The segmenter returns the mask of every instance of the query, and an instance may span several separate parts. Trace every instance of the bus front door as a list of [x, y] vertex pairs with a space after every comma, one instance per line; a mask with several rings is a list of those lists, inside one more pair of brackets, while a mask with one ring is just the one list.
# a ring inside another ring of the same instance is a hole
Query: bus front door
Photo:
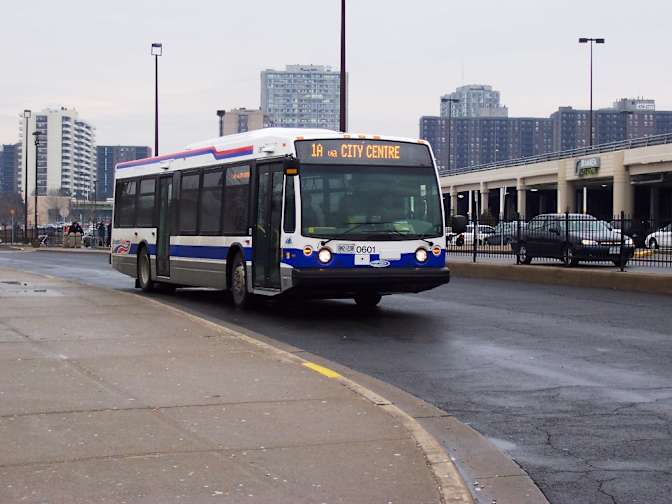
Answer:
[[170, 277], [170, 234], [171, 230], [170, 223], [170, 218], [173, 176], [164, 176], [159, 179], [159, 219], [157, 232], [156, 263], [156, 270], [157, 276]]
[[258, 164], [257, 203], [253, 241], [253, 286], [259, 288], [280, 289], [280, 242], [283, 182], [284, 174], [281, 162], [280, 163]]

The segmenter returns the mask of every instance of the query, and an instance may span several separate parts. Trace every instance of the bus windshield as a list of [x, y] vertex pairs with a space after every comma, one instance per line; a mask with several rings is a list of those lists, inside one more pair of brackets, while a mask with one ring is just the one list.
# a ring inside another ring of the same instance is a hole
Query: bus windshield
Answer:
[[353, 166], [333, 164], [329, 165], [301, 165], [300, 178], [302, 221], [302, 236], [337, 239], [341, 238], [354, 239], [385, 240], [413, 239], [442, 236], [443, 231], [439, 191], [433, 166], [408, 167], [386, 166]]

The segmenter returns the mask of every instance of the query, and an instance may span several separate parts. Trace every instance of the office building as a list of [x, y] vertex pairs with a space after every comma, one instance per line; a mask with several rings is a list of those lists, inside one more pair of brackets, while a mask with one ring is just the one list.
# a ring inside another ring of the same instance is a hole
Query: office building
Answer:
[[[47, 109], [33, 114], [28, 121], [28, 128], [25, 132], [25, 120], [22, 116], [19, 121], [20, 141], [19, 169], [20, 173], [19, 184], [22, 194], [25, 192], [24, 184], [25, 154], [28, 159], [28, 195], [34, 194], [35, 186], [35, 163], [36, 151], [33, 132], [39, 132], [40, 143], [37, 152], [37, 186], [39, 195], [54, 195], [87, 198], [92, 190], [96, 164], [95, 149], [95, 128], [89, 123], [79, 118], [77, 110], [62, 107], [58, 109]], [[27, 153], [23, 153], [27, 138]]]
[[479, 84], [472, 84], [459, 87], [453, 92], [441, 97], [441, 105], [440, 113], [441, 117], [448, 117], [448, 109], [449, 103], [448, 99], [458, 100], [452, 103], [452, 117], [461, 118], [490, 117], [508, 117], [508, 109], [500, 104], [500, 92], [492, 89], [492, 86]]
[[101, 200], [113, 197], [114, 191], [114, 169], [117, 163], [152, 157], [152, 148], [145, 146], [123, 146], [119, 145], [113, 146], [97, 146], [97, 187], [95, 188], [97, 192], [97, 199]]
[[18, 163], [19, 157], [19, 144], [6, 144], [0, 146], [0, 193], [17, 193], [19, 189], [18, 175], [19, 175]]
[[224, 135], [242, 133], [271, 126], [271, 124], [268, 118], [261, 109], [256, 109], [238, 108], [227, 111], [224, 116], [224, 126], [223, 131]]
[[327, 66], [311, 65], [288, 65], [285, 70], [276, 70], [268, 69], [261, 72], [261, 109], [271, 123], [277, 127], [314, 128], [339, 129], [340, 101], [340, 73]]

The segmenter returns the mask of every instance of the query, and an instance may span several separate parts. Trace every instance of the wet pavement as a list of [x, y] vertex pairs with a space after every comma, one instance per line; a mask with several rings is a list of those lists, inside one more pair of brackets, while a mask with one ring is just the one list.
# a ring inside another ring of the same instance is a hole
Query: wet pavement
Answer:
[[[527, 471], [553, 504], [668, 503], [672, 487], [672, 330], [671, 297], [500, 281], [456, 278], [448, 285], [424, 294], [386, 297], [379, 312], [365, 316], [349, 301], [264, 303], [250, 312], [235, 311], [220, 292], [186, 290], [161, 298], [199, 314], [235, 324], [293, 345], [391, 383], [457, 416], [499, 445]], [[105, 256], [1, 252], [0, 266], [16, 267], [119, 289], [132, 289], [133, 280], [110, 270]]]

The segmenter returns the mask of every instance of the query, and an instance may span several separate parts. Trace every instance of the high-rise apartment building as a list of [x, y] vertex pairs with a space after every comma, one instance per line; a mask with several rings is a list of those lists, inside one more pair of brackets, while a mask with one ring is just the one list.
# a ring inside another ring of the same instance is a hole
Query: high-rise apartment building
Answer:
[[[420, 137], [430, 141], [440, 170], [460, 171], [472, 166], [589, 146], [589, 110], [576, 110], [571, 107], [561, 107], [548, 118], [513, 118], [498, 116], [499, 94], [488, 86], [477, 86], [485, 88], [481, 97], [469, 97], [469, 90], [446, 95], [441, 103], [441, 116], [423, 116], [420, 120]], [[656, 111], [654, 100], [640, 98], [624, 99], [614, 102], [613, 107], [595, 110], [593, 116], [594, 145], [602, 144], [672, 132], [672, 111]], [[467, 100], [466, 112], [462, 102], [453, 103], [451, 135], [448, 135], [448, 102], [445, 97], [463, 99]], [[481, 103], [485, 104], [486, 112], [477, 110]], [[451, 161], [447, 162], [449, 150]], [[447, 146], [450, 137], [450, 150]]]
[[118, 163], [151, 157], [152, 155], [152, 148], [145, 146], [97, 146], [97, 180], [96, 195], [99, 201], [101, 200], [113, 197], [114, 191], [114, 185], [115, 167]]
[[268, 69], [261, 72], [261, 109], [273, 125], [279, 127], [316, 128], [339, 129], [340, 96], [340, 73], [327, 66], [311, 65], [288, 65], [285, 70], [276, 70]]
[[[20, 140], [19, 144], [21, 148], [19, 163], [21, 193], [25, 191], [24, 185], [25, 155], [28, 160], [28, 195], [34, 194], [35, 186], [35, 158], [37, 153], [37, 183], [39, 195], [55, 195], [87, 197], [92, 190], [96, 164], [95, 141], [95, 128], [89, 123], [80, 119], [77, 110], [62, 107], [58, 109], [46, 109], [33, 115], [28, 121], [28, 128], [25, 132], [25, 119], [21, 118], [19, 122]], [[36, 151], [33, 132], [39, 132], [39, 146]], [[27, 138], [27, 152], [23, 153]]]
[[500, 92], [492, 89], [492, 86], [479, 84], [472, 84], [459, 87], [453, 92], [441, 97], [440, 114], [443, 117], [448, 117], [448, 107], [450, 102], [446, 99], [458, 100], [452, 103], [452, 117], [462, 117], [466, 118], [483, 117], [508, 117], [508, 109], [500, 104]]
[[19, 188], [18, 178], [19, 174], [18, 162], [19, 158], [19, 143], [15, 144], [6, 144], [0, 146], [0, 193], [17, 193]]
[[[514, 118], [500, 117], [454, 118], [449, 122], [452, 126], [450, 135], [448, 135], [449, 120], [445, 117], [423, 116], [420, 120], [420, 137], [429, 141], [433, 149], [439, 169], [445, 171], [450, 166], [452, 171], [458, 171], [466, 167], [516, 158], [527, 157], [549, 152], [552, 144], [552, 124], [550, 119], [534, 118]], [[448, 150], [452, 161], [448, 162]], [[448, 137], [450, 137], [450, 150], [448, 146]]]
[[227, 111], [224, 116], [224, 135], [240, 133], [259, 129], [271, 126], [269, 119], [261, 109], [256, 109], [238, 108]]

